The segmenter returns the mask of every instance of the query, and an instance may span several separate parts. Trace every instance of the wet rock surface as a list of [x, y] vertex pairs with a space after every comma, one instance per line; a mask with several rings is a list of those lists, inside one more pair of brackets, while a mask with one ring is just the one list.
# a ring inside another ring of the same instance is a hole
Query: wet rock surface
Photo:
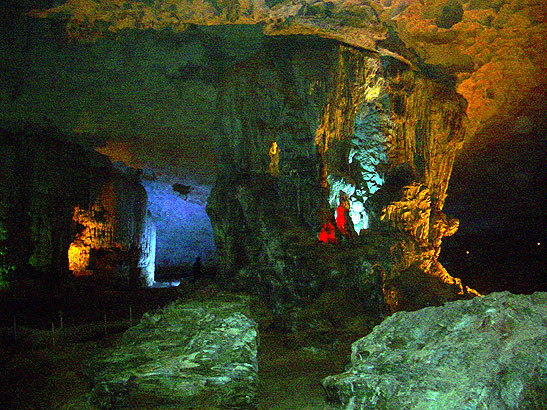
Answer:
[[99, 408], [174, 408], [222, 408], [245, 409], [254, 407], [257, 379], [257, 361], [258, 335], [256, 323], [247, 316], [248, 302], [244, 297], [220, 295], [208, 301], [174, 302], [160, 311], [144, 315], [139, 325], [130, 328], [113, 348], [98, 354], [87, 363], [86, 367], [94, 382], [94, 387], [89, 396], [90, 403]]
[[504, 292], [470, 300], [449, 303], [441, 307], [427, 308], [414, 312], [398, 312], [376, 327], [371, 334], [352, 344], [351, 366], [345, 373], [325, 378], [323, 383], [329, 399], [345, 409], [541, 409], [547, 407], [547, 358], [546, 354], [547, 342], [547, 294], [538, 292], [531, 295], [516, 295]]

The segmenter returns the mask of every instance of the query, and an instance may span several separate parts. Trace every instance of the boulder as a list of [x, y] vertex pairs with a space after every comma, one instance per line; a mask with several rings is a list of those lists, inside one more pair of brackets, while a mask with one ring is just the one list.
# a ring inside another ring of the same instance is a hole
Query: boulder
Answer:
[[139, 324], [129, 329], [115, 346], [98, 354], [86, 364], [86, 369], [95, 384], [88, 398], [91, 403], [101, 409], [152, 408], [215, 408], [242, 409], [253, 408], [257, 384], [257, 324], [247, 316], [248, 300], [243, 297], [221, 295], [206, 301], [174, 302], [158, 312], [145, 314]]
[[345, 373], [325, 378], [323, 383], [328, 399], [341, 409], [437, 409], [441, 410], [459, 409], [547, 409], [547, 293], [537, 292], [531, 295], [519, 295], [503, 292], [469, 300], [452, 302], [440, 307], [432, 307], [413, 312], [397, 312], [375, 328], [371, 334], [355, 342], [352, 347], [351, 365]]

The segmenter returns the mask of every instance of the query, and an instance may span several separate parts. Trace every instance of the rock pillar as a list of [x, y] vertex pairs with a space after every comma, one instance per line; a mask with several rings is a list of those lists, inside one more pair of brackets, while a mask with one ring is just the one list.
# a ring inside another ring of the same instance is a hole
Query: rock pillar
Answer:
[[[223, 274], [228, 283], [254, 289], [270, 298], [296, 304], [322, 294], [327, 288], [358, 288], [369, 293], [365, 300], [381, 292], [389, 311], [411, 309], [472, 295], [458, 280], [450, 277], [437, 260], [442, 236], [455, 232], [458, 222], [441, 214], [455, 153], [462, 143], [465, 120], [465, 102], [452, 89], [415, 71], [399, 61], [331, 42], [309, 39], [289, 45], [277, 40], [266, 46], [264, 52], [227, 74], [221, 95], [221, 130], [216, 141], [219, 163], [219, 177], [206, 208], [211, 219]], [[318, 237], [325, 223], [331, 220], [341, 195], [347, 198], [348, 213], [357, 235], [340, 236], [340, 243], [320, 244]], [[274, 140], [280, 147], [279, 172], [274, 175], [269, 171], [268, 151]]]

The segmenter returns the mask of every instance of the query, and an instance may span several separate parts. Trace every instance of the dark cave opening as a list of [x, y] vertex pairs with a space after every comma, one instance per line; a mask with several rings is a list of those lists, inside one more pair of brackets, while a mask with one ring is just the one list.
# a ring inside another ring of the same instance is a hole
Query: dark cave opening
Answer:
[[529, 126], [523, 134], [518, 132], [518, 121], [506, 124], [505, 130], [497, 130], [497, 141], [492, 140], [483, 148], [476, 147], [469, 153], [464, 150], [460, 158], [456, 160], [451, 177], [444, 212], [460, 219], [460, 227], [456, 234], [443, 240], [440, 259], [447, 270], [482, 293], [487, 293], [507, 290], [514, 293], [528, 293], [547, 290], [547, 269], [544, 262], [547, 258], [546, 246], [545, 193], [545, 175], [544, 162], [547, 155], [547, 148], [545, 116], [541, 112], [543, 104], [537, 104], [523, 112], [519, 118], [533, 119], [534, 126]]
[[547, 257], [547, 253], [545, 249], [545, 236], [539, 233], [526, 230], [514, 230], [508, 231], [497, 230], [457, 234], [452, 238], [448, 238], [443, 242], [440, 260], [444, 267], [453, 275], [460, 278], [469, 286], [484, 294], [495, 292], [507, 291], [517, 294], [528, 294], [538, 291], [547, 291], [547, 283], [545, 261]]

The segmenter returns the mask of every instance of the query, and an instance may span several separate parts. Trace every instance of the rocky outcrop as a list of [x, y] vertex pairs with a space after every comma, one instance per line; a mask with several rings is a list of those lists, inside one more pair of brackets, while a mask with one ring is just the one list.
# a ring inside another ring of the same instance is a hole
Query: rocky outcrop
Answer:
[[174, 408], [184, 409], [207, 408], [247, 409], [254, 408], [257, 385], [257, 359], [258, 335], [256, 323], [248, 317], [248, 300], [242, 297], [217, 295], [214, 299], [189, 302], [175, 302], [160, 311], [144, 315], [139, 325], [130, 328], [113, 349], [101, 353], [87, 364], [87, 368], [93, 380], [94, 386], [90, 396], [90, 401], [100, 409], [116, 409], [140, 407], [153, 408]]
[[468, 102], [467, 112], [470, 122], [467, 136], [472, 137], [495, 124], [502, 124], [510, 119], [526, 99], [534, 95], [536, 87], [547, 82], [546, 42], [539, 39], [544, 31], [547, 23], [542, 3], [531, 1], [487, 0], [479, 1], [434, 0], [424, 1], [379, 1], [381, 7], [378, 11], [381, 20], [389, 25], [407, 47], [415, 51], [421, 64], [434, 71], [447, 73], [453, 76], [458, 91]]
[[[273, 41], [265, 51], [256, 57], [236, 67], [225, 80], [220, 102], [222, 132], [218, 134], [215, 144], [218, 155], [217, 169], [220, 175], [208, 201], [207, 212], [211, 219], [220, 263], [223, 270], [230, 275], [251, 263], [266, 263], [278, 271], [283, 270], [281, 259], [283, 252], [283, 238], [288, 231], [305, 229], [314, 232], [318, 225], [317, 213], [322, 199], [317, 151], [314, 145], [314, 137], [319, 111], [324, 105], [333, 62], [336, 57], [336, 45], [307, 38], [292, 46], [283, 41]], [[278, 164], [279, 176], [274, 177], [267, 172], [270, 164], [269, 150], [273, 142], [277, 142], [280, 151]]]
[[[80, 228], [69, 249], [69, 269], [77, 276], [92, 274], [106, 278], [113, 278], [117, 276], [126, 279], [135, 279], [140, 275], [136, 270], [142, 262], [143, 251], [150, 253], [155, 245], [151, 243], [153, 232], [152, 228], [146, 229], [146, 224], [153, 223], [147, 216], [147, 199], [145, 190], [137, 179], [121, 174], [114, 174], [102, 187], [98, 196], [88, 208], [74, 208], [73, 220]], [[145, 257], [148, 261], [153, 266], [154, 262]], [[144, 270], [150, 270], [147, 265]]]
[[[16, 133], [5, 131], [0, 135], [1, 150], [0, 199], [0, 222], [7, 231], [4, 244], [7, 246], [6, 261], [16, 267], [18, 274], [33, 268], [38, 271], [51, 270], [57, 274], [49, 277], [49, 282], [59, 280], [68, 270], [68, 248], [73, 238], [72, 217], [75, 206], [86, 206], [90, 198], [97, 193], [110, 170], [110, 164], [105, 158], [85, 151], [77, 145], [61, 142], [48, 136], [44, 129], [33, 132], [23, 131]], [[89, 174], [94, 171], [97, 178], [91, 179]]]
[[352, 347], [351, 365], [345, 373], [328, 377], [322, 381], [328, 398], [336, 408], [345, 409], [455, 409], [544, 409], [547, 405], [547, 358], [545, 354], [547, 346], [547, 294], [538, 292], [531, 295], [515, 295], [505, 292], [465, 301], [452, 302], [440, 307], [428, 308], [413, 312], [398, 312], [376, 327], [371, 334], [355, 342]]
[[152, 228], [146, 229], [146, 193], [135, 176], [131, 177], [115, 170], [107, 158], [95, 152], [86, 150], [77, 145], [55, 138], [56, 130], [37, 129], [33, 132], [22, 130], [18, 132], [3, 131], [0, 136], [2, 168], [0, 174], [0, 226], [3, 232], [1, 245], [5, 249], [4, 264], [14, 268], [13, 279], [24, 278], [38, 279], [54, 283], [64, 280], [71, 270], [75, 275], [94, 273], [103, 279], [132, 274], [136, 280], [145, 270], [150, 277], [150, 258], [145, 262], [145, 252], [151, 253]]
[[[222, 131], [216, 141], [220, 175], [209, 199], [207, 210], [212, 222], [222, 273], [229, 284], [257, 290], [276, 302], [284, 299], [289, 305], [312, 295], [318, 296], [329, 286], [338, 288], [319, 265], [333, 266], [319, 256], [311, 263], [294, 255], [293, 249], [309, 248], [309, 253], [317, 253], [317, 236], [338, 205], [340, 191], [348, 197], [350, 215], [357, 232], [383, 232], [390, 245], [380, 238], [383, 255], [369, 255], [368, 260], [380, 277], [372, 294], [383, 293], [390, 310], [412, 309], [468, 296], [469, 291], [447, 273], [437, 261], [442, 237], [455, 232], [459, 223], [441, 214], [455, 153], [462, 143], [465, 121], [463, 100], [443, 85], [414, 72], [400, 62], [328, 41], [309, 38], [297, 42], [278, 39], [269, 43], [262, 54], [238, 66], [225, 77], [220, 103]], [[345, 254], [346, 262], [334, 257], [337, 272], [351, 272], [348, 266], [361, 259], [370, 238], [361, 240], [353, 235], [343, 239], [353, 243], [355, 254]], [[269, 150], [274, 141], [279, 147], [279, 174], [269, 174]], [[292, 289], [300, 273], [314, 279], [276, 300], [277, 288]]]
[[[322, 181], [331, 187], [329, 201], [332, 207], [340, 188], [351, 198], [352, 218], [361, 228], [365, 221], [374, 230], [385, 229], [386, 224], [403, 235], [391, 249], [394, 264], [385, 268], [386, 273], [383, 290], [391, 311], [426, 306], [425, 300], [435, 300], [434, 294], [445, 294], [441, 299], [448, 300], [455, 294], [465, 297], [471, 290], [463, 287], [459, 281], [451, 277], [438, 262], [442, 237], [456, 232], [459, 221], [445, 216], [442, 212], [455, 155], [464, 140], [466, 119], [464, 115], [465, 103], [458, 95], [438, 82], [412, 71], [406, 66], [395, 60], [382, 60], [351, 50], [343, 50], [340, 54], [340, 66], [334, 81], [336, 91], [330, 94], [316, 136], [316, 143], [322, 158], [323, 176], [327, 175], [327, 181]], [[434, 283], [443, 283], [437, 289], [431, 293], [426, 290]], [[422, 291], [417, 293], [416, 284]]]

